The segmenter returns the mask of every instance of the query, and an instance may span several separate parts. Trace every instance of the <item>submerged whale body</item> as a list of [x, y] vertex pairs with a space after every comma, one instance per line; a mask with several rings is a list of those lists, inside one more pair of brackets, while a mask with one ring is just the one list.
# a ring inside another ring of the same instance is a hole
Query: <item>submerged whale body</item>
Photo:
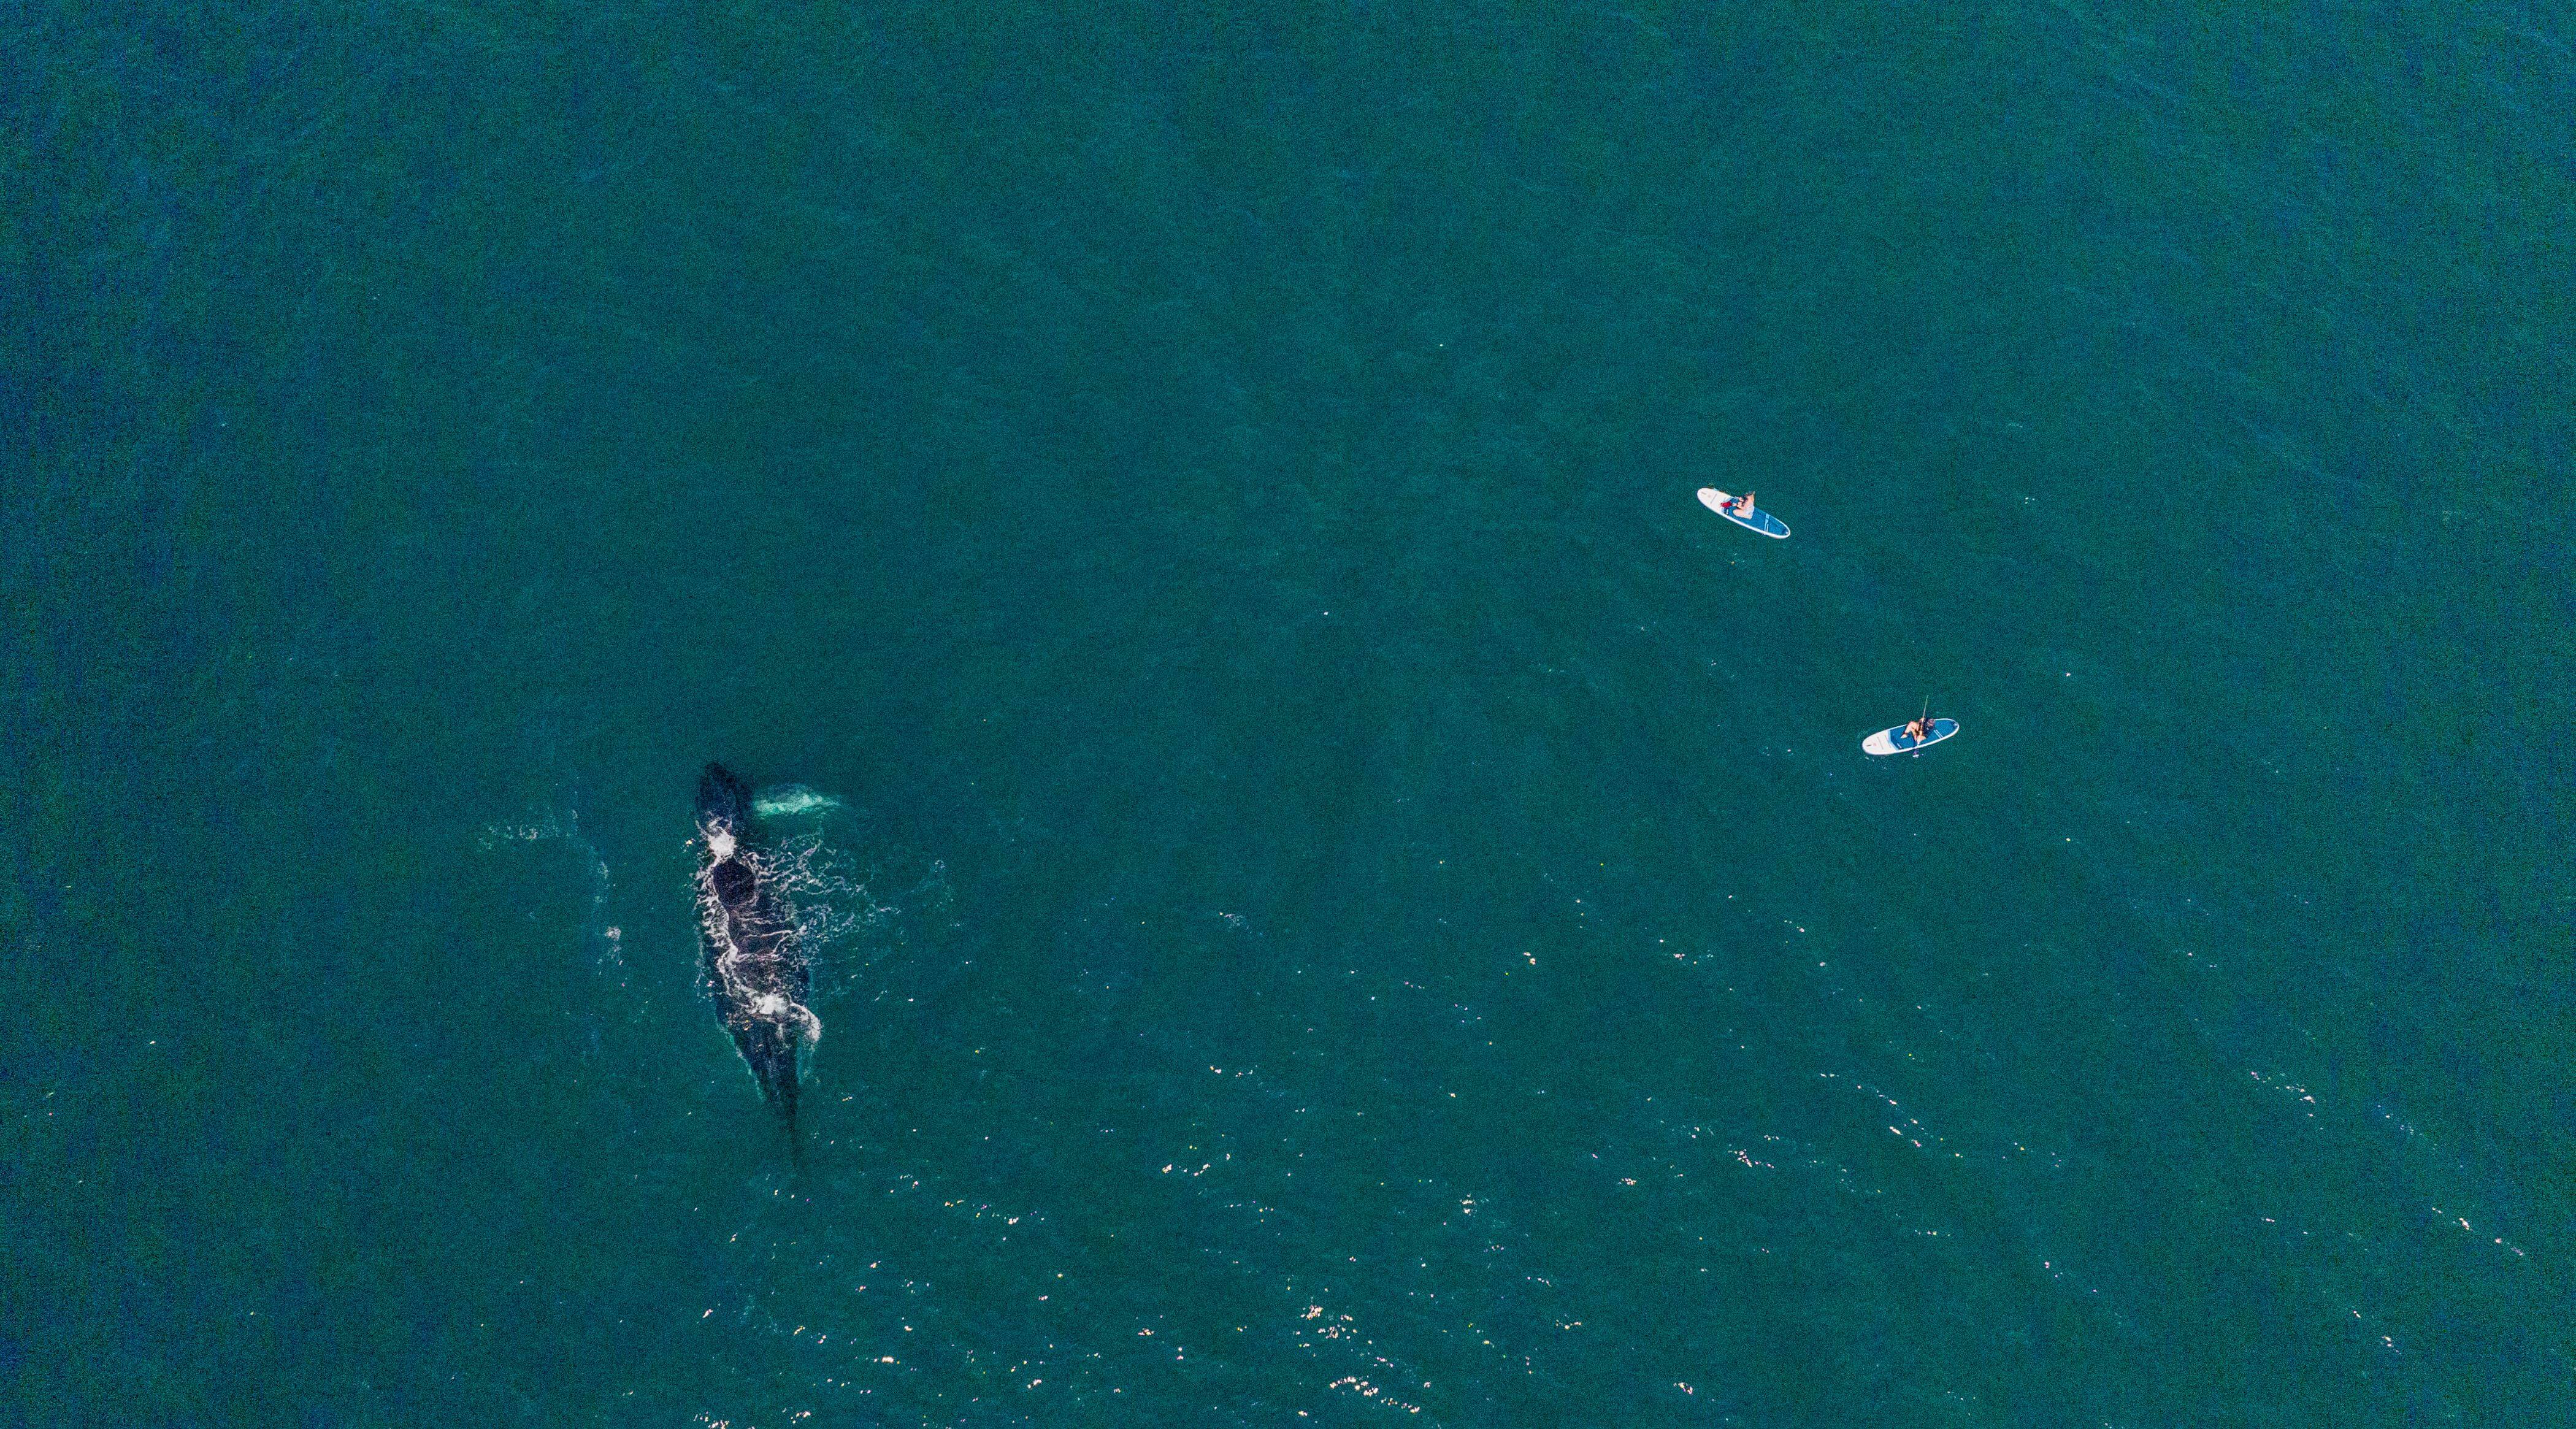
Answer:
[[701, 860], [698, 883], [705, 979], [719, 1015], [767, 1100], [791, 1121], [796, 1110], [800, 1052], [820, 1035], [820, 1023], [805, 1005], [810, 977], [791, 911], [773, 888], [760, 854], [749, 848], [753, 802], [749, 787], [719, 764], [709, 763], [702, 774], [696, 799]]

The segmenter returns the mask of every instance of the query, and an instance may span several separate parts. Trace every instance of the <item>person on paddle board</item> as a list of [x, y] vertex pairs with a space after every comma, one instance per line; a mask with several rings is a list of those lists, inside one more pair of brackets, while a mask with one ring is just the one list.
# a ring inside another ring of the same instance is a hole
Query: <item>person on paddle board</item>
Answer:
[[1740, 517], [1749, 517], [1754, 508], [1753, 504], [1754, 494], [1749, 491], [1733, 501], [1732, 507], [1736, 515]]
[[1928, 718], [1920, 717], [1904, 726], [1904, 733], [1909, 739], [1919, 743], [1929, 738], [1932, 731], [1932, 725]]

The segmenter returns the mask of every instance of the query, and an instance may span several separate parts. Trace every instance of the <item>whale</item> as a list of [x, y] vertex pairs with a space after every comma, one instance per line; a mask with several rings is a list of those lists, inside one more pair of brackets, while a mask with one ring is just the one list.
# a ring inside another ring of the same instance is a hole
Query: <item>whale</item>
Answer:
[[766, 857], [754, 847], [754, 803], [750, 787], [721, 764], [710, 762], [699, 778], [696, 803], [698, 868], [696, 884], [703, 953], [702, 977], [717, 1013], [766, 1100], [791, 1125], [796, 1112], [802, 1054], [820, 1037], [820, 1023], [807, 1005], [811, 977], [792, 909], [780, 893]]

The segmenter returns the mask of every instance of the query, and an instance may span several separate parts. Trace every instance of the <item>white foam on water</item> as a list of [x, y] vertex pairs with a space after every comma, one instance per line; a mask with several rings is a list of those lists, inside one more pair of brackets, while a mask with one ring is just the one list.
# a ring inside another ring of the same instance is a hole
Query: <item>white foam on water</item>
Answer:
[[897, 847], [847, 848], [818, 831], [787, 838], [753, 852], [765, 883], [788, 907], [807, 958], [814, 989], [810, 1000], [845, 992], [858, 974], [881, 958], [928, 941], [947, 926], [954, 903], [943, 862]]
[[[947, 927], [953, 901], [943, 863], [900, 848], [849, 849], [833, 842], [821, 829], [748, 847], [723, 834], [707, 841], [707, 852], [748, 863], [792, 932], [810, 984], [803, 1002], [753, 988], [735, 965], [730, 929], [711, 882], [712, 860], [701, 860], [695, 882], [703, 934], [719, 946], [714, 973], [761, 1019], [793, 1026], [807, 1050], [821, 1040], [822, 1022], [813, 1009], [846, 992], [877, 959], [927, 940]], [[788, 785], [807, 797], [793, 806], [810, 812], [839, 807], [839, 801]]]

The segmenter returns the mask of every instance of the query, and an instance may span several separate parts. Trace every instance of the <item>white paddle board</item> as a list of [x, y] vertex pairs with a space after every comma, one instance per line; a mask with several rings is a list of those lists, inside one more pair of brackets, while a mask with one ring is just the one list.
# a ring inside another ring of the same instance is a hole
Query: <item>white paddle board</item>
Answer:
[[1881, 756], [1913, 752], [1956, 735], [1959, 727], [1956, 721], [1946, 718], [1932, 720], [1930, 735], [1920, 740], [1907, 737], [1901, 725], [1868, 735], [1861, 743], [1865, 754]]
[[1705, 506], [1739, 525], [1776, 539], [1786, 539], [1790, 534], [1790, 530], [1783, 522], [1756, 507], [1741, 515], [1726, 504], [1734, 499], [1729, 494], [1714, 488], [1702, 488], [1697, 493], [1698, 500]]

